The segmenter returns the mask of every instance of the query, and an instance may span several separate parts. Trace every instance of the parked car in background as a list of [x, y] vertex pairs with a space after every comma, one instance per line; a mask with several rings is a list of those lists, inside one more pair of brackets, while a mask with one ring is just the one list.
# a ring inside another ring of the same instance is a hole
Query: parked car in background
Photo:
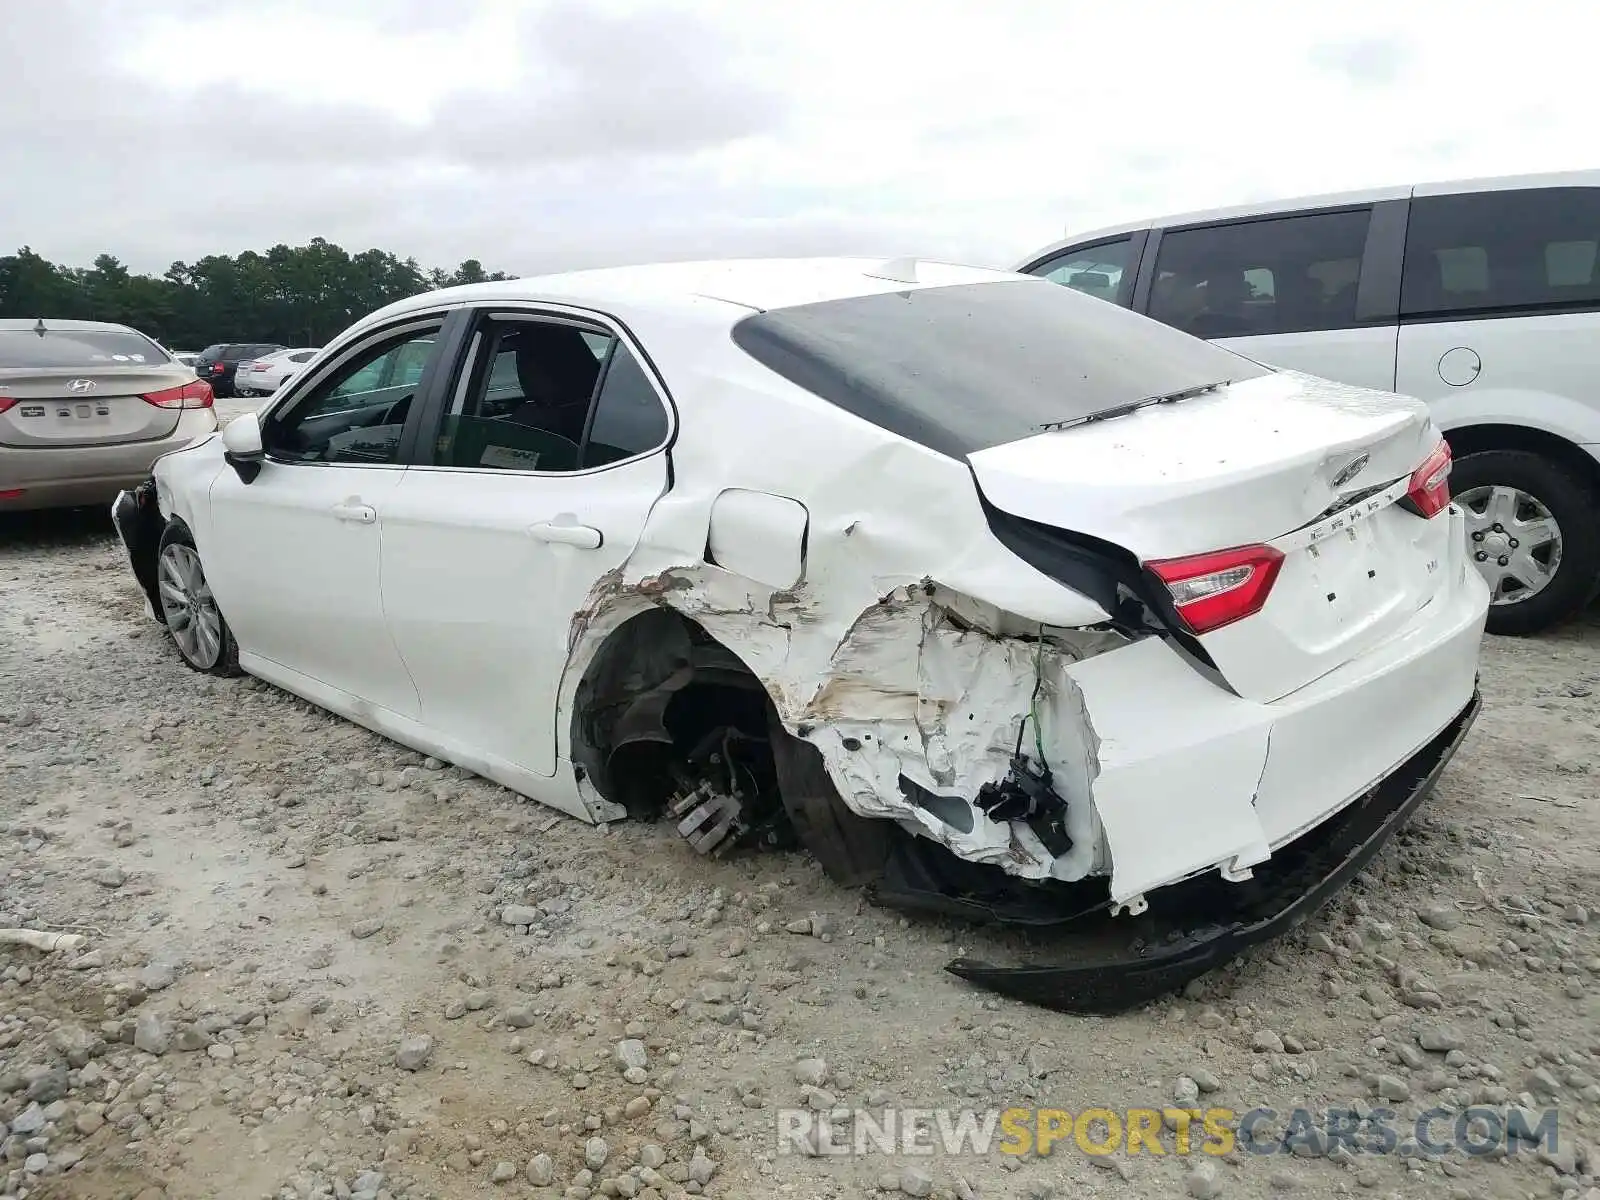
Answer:
[[169, 351], [169, 353], [174, 360], [184, 365], [193, 367], [198, 359], [198, 352]]
[[256, 359], [241, 363], [236, 370], [234, 390], [236, 395], [247, 397], [270, 395], [318, 353], [319, 347], [280, 350]]
[[207, 379], [217, 397], [232, 397], [234, 393], [237, 370], [240, 364], [285, 349], [280, 345], [273, 343], [214, 344], [199, 352], [195, 365], [196, 376]]
[[211, 387], [146, 336], [121, 324], [45, 319], [0, 320], [0, 512], [108, 503], [118, 492], [145, 477], [158, 457], [216, 430]]
[[252, 673], [365, 726], [587, 821], [667, 818], [699, 853], [802, 841], [834, 878], [892, 905], [1082, 931], [1103, 953], [1024, 971], [962, 959], [956, 974], [1057, 1008], [1117, 1008], [1153, 997], [1303, 918], [1361, 868], [1422, 800], [1477, 713], [1476, 669], [1489, 592], [1468, 561], [1463, 511], [1449, 503], [1449, 449], [1420, 401], [1268, 368], [1157, 322], [1027, 276], [923, 262], [805, 259], [621, 268], [446, 289], [400, 301], [356, 323], [276, 396], [205, 443], [165, 459], [113, 509], [135, 574], [185, 664], [208, 674]]
[[1260, 360], [1358, 386], [1417, 395], [1428, 402], [1456, 457], [1451, 482], [1466, 515], [1474, 560], [1492, 588], [1491, 633], [1534, 633], [1577, 612], [1600, 590], [1600, 171], [1419, 185], [1274, 202], [1139, 222], [1071, 237], [1029, 256], [1019, 269], [1101, 297]]

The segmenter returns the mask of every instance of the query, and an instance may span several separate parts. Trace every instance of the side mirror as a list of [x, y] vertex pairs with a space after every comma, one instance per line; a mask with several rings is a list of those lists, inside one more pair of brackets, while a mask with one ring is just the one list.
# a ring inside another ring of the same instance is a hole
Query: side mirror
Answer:
[[242, 483], [249, 485], [260, 472], [264, 459], [264, 454], [259, 417], [255, 412], [246, 412], [232, 420], [223, 430], [224, 459], [237, 473]]

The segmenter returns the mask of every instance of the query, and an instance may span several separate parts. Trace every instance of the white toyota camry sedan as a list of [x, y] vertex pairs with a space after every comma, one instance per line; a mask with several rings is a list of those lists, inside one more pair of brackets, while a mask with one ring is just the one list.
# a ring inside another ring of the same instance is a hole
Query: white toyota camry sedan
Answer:
[[1065, 1011], [1112, 1010], [1156, 996], [1303, 919], [1359, 870], [1422, 801], [1477, 714], [1477, 657], [1489, 599], [1449, 494], [1450, 452], [1421, 402], [1270, 368], [1047, 280], [925, 261], [820, 259], [675, 264], [592, 271], [433, 291], [391, 305], [353, 325], [261, 410], [162, 460], [113, 510], [135, 573], [186, 664], [214, 675], [246, 671], [362, 725], [586, 821], [668, 819], [700, 853], [800, 843], [839, 881], [890, 905], [1056, 930], [1054, 962], [953, 961], [962, 978]]

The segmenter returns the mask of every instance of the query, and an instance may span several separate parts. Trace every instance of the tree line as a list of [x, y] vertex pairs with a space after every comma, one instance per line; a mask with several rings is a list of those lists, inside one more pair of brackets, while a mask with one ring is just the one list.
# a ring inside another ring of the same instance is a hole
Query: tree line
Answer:
[[302, 246], [275, 245], [265, 252], [207, 256], [193, 263], [175, 262], [161, 277], [133, 273], [112, 254], [100, 254], [89, 269], [54, 264], [25, 246], [12, 255], [0, 256], [0, 318], [95, 319], [130, 325], [172, 349], [197, 350], [218, 342], [273, 342], [294, 346], [320, 346], [358, 318], [393, 301], [444, 286], [515, 278], [503, 272], [488, 273], [477, 259], [465, 260], [456, 270], [424, 269], [414, 260], [374, 248], [354, 254], [319, 237]]

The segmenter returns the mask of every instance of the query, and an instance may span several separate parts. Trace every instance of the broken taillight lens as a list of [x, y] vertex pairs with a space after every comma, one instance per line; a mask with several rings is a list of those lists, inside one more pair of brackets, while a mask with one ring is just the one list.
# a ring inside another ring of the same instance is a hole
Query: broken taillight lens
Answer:
[[213, 407], [213, 392], [208, 382], [197, 379], [186, 384], [152, 393], [145, 394], [140, 397], [147, 403], [157, 407], [169, 409], [196, 409]]
[[1208, 633], [1256, 613], [1264, 606], [1283, 561], [1283, 554], [1272, 546], [1254, 545], [1147, 563], [1148, 569], [1166, 586], [1179, 619], [1195, 634]]
[[1425, 518], [1430, 518], [1447, 508], [1450, 502], [1449, 477], [1452, 466], [1452, 456], [1448, 443], [1442, 439], [1420, 466], [1411, 475], [1408, 490], [1402, 502], [1405, 507]]

